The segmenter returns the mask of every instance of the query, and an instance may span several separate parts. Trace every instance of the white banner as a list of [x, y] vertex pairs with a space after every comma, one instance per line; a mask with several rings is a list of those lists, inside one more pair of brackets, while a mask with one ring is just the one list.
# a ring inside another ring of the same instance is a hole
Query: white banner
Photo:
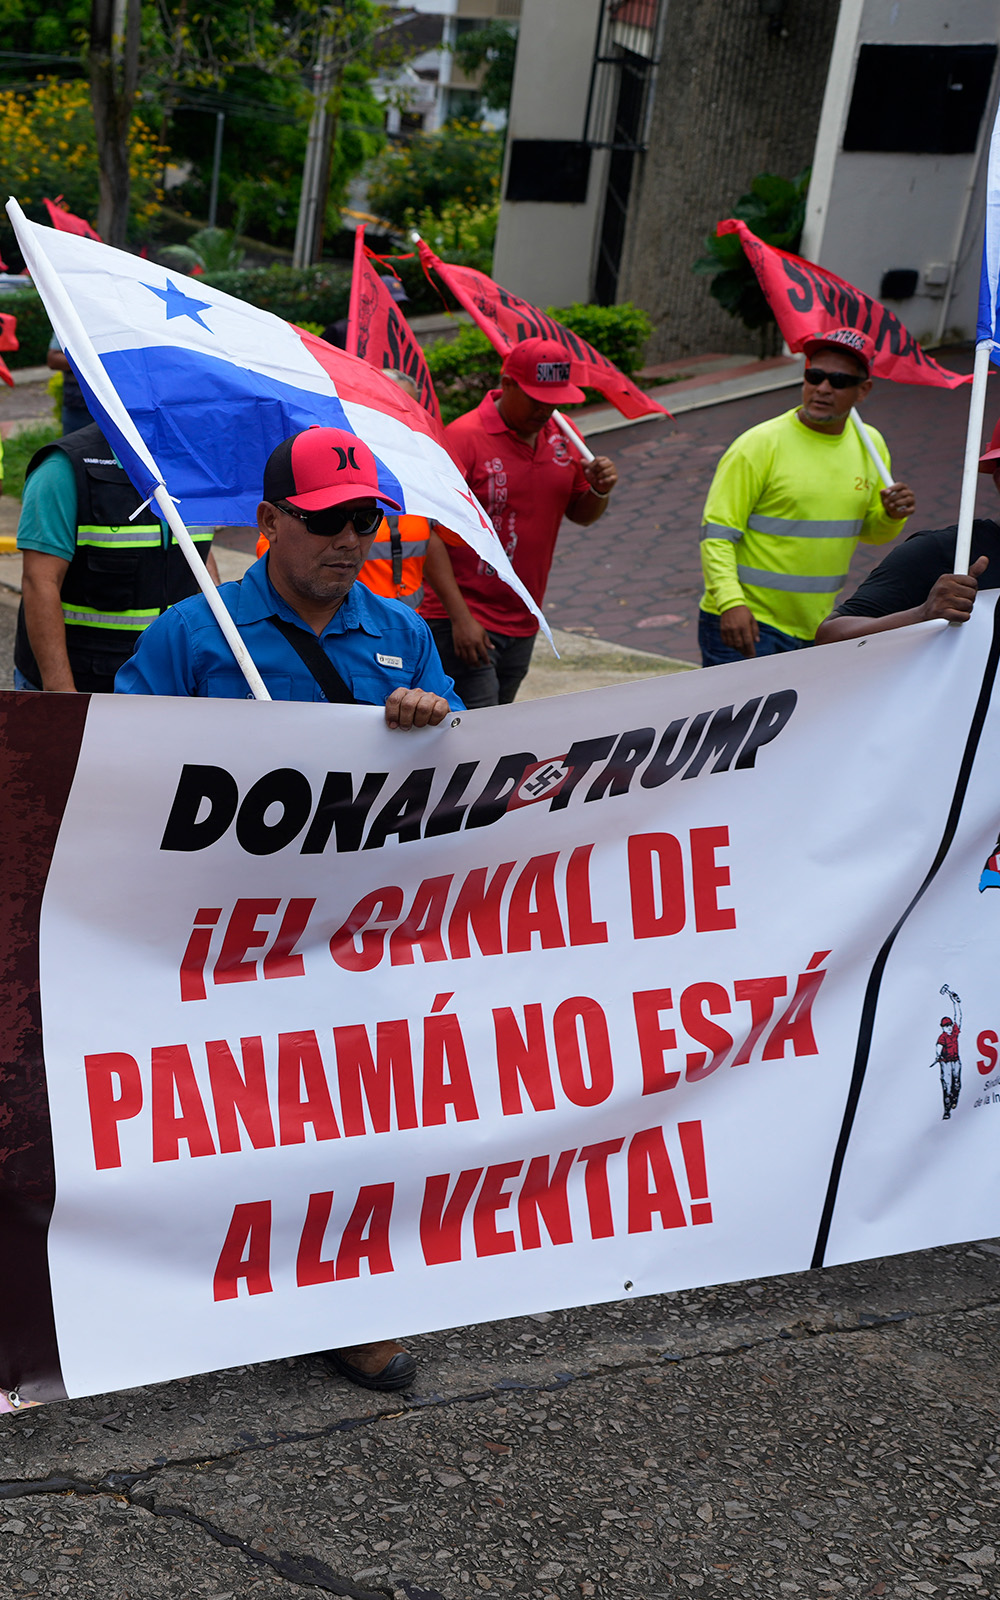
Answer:
[[933, 624], [827, 648], [454, 718], [436, 730], [389, 734], [378, 709], [94, 697], [49, 871], [39, 933], [42, 1036], [56, 1174], [47, 1260], [64, 1388], [75, 1396], [338, 1345], [523, 1313], [770, 1274], [1000, 1232], [1000, 992], [996, 983], [1000, 887], [979, 886], [1000, 826], [993, 609], [984, 595], [965, 628]]

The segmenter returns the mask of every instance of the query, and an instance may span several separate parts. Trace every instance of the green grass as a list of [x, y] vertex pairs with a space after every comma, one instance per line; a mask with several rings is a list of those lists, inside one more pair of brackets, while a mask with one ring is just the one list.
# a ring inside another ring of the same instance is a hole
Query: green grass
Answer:
[[54, 421], [36, 424], [4, 442], [3, 451], [3, 486], [5, 496], [20, 498], [23, 492], [25, 472], [29, 462], [36, 451], [61, 436], [62, 431], [60, 425]]

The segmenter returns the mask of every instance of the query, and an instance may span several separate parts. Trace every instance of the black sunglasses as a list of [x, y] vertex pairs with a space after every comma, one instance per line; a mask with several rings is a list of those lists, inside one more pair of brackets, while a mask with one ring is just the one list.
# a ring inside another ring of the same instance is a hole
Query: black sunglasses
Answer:
[[835, 390], [841, 390], [859, 386], [866, 381], [864, 377], [840, 372], [829, 372], [817, 367], [807, 367], [803, 374], [805, 382], [812, 386], [820, 386], [824, 381], [828, 381]]
[[325, 538], [336, 537], [350, 522], [359, 540], [376, 533], [384, 514], [379, 506], [366, 507], [347, 505], [305, 512], [285, 501], [273, 502], [278, 509], [302, 522], [310, 534]]

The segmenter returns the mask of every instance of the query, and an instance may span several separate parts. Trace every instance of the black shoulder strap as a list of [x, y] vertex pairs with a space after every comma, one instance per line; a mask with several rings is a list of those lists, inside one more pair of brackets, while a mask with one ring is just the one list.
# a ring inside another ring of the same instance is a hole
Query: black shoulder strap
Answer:
[[277, 615], [272, 615], [269, 620], [285, 638], [302, 660], [322, 689], [327, 700], [332, 703], [357, 704], [357, 700], [320, 645], [314, 633], [295, 626]]

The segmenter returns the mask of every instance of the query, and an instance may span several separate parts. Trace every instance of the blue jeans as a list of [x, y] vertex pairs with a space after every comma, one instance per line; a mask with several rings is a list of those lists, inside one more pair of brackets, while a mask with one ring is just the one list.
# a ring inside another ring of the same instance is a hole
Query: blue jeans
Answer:
[[14, 689], [18, 691], [26, 691], [39, 692], [37, 686], [31, 683], [20, 670], [15, 666], [13, 670], [14, 682]]
[[[748, 659], [723, 642], [719, 616], [699, 610], [698, 640], [702, 655], [702, 663], [705, 667]], [[784, 633], [763, 622], [758, 622], [759, 636], [756, 646], [756, 656], [762, 656], [783, 653], [811, 646], [813, 641], [801, 639]]]

